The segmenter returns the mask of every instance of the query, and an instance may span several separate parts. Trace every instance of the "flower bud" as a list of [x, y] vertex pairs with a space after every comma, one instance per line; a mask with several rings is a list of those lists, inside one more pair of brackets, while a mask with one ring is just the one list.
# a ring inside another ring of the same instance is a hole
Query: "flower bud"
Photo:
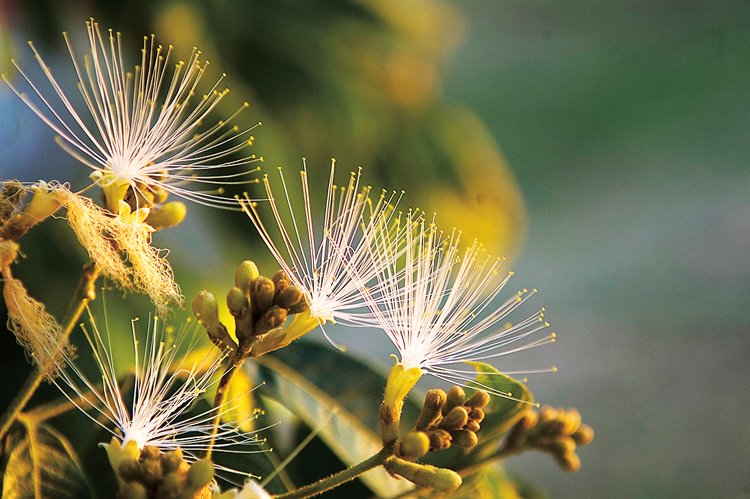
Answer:
[[476, 421], [477, 423], [481, 423], [484, 419], [485, 418], [485, 414], [483, 410], [478, 408], [473, 407], [469, 407], [468, 416], [469, 414], [469, 419], [472, 421]]
[[474, 432], [465, 430], [459, 430], [451, 432], [452, 444], [464, 448], [470, 448], [476, 445], [478, 441], [478, 437]]
[[464, 390], [458, 386], [454, 386], [447, 392], [447, 400], [443, 408], [443, 415], [444, 415], [451, 411], [454, 407], [463, 405], [465, 401], [466, 397]]
[[141, 471], [140, 463], [135, 459], [130, 458], [126, 458], [121, 460], [117, 468], [117, 473], [123, 481], [131, 481], [139, 479]]
[[172, 472], [165, 475], [160, 481], [158, 485], [158, 491], [156, 497], [179, 497], [183, 487], [183, 483], [184, 479], [176, 472]]
[[279, 293], [291, 285], [291, 281], [287, 273], [283, 270], [279, 270], [272, 276], [272, 280], [274, 284], [277, 295]]
[[264, 276], [260, 276], [254, 280], [251, 295], [252, 302], [252, 307], [255, 314], [262, 314], [272, 306], [274, 295], [274, 286], [273, 281]]
[[290, 314], [298, 314], [303, 313], [309, 311], [309, 304], [307, 300], [303, 295], [302, 299], [298, 301], [295, 305], [289, 307], [288, 312]]
[[437, 425], [441, 417], [441, 410], [447, 399], [446, 393], [440, 389], [430, 389], [426, 394], [422, 409], [416, 423], [416, 428], [419, 430], [423, 430]]
[[558, 411], [554, 408], [549, 406], [545, 406], [540, 409], [539, 414], [539, 418], [541, 422], [546, 422], [551, 421], [556, 419], [558, 415]]
[[579, 470], [581, 466], [581, 462], [579, 456], [573, 452], [569, 454], [563, 455], [553, 454], [553, 455], [558, 463], [565, 471], [574, 472]]
[[396, 455], [404, 459], [412, 461], [416, 460], [424, 456], [429, 451], [430, 445], [430, 439], [424, 432], [418, 431], [416, 432], [410, 432], [397, 441], [394, 451]]
[[161, 464], [161, 460], [158, 458], [150, 458], [142, 461], [141, 466], [140, 475], [141, 481], [147, 485], [152, 486], [159, 482], [163, 476], [163, 470]]
[[264, 315], [255, 323], [255, 335], [263, 334], [282, 325], [286, 319], [287, 315], [286, 309], [274, 305], [264, 313]]
[[218, 306], [215, 298], [213, 294], [205, 290], [198, 293], [192, 304], [192, 309], [197, 319], [204, 327], [210, 331], [218, 327], [219, 323], [218, 314]]
[[188, 492], [194, 492], [206, 485], [209, 481], [213, 479], [214, 473], [214, 468], [213, 464], [210, 460], [202, 459], [194, 462], [191, 466], [186, 479], [185, 486]]
[[289, 285], [279, 292], [279, 287], [276, 288], [276, 295], [274, 299], [274, 304], [286, 309], [288, 309], [297, 304], [303, 298], [303, 294], [301, 290], [295, 286]]
[[475, 420], [469, 420], [467, 424], [462, 428], [469, 431], [475, 432], [479, 431], [481, 428], [479, 423]]
[[451, 492], [457, 489], [462, 483], [461, 477], [454, 471], [433, 466], [414, 463], [403, 460], [397, 457], [394, 457], [385, 462], [385, 466], [387, 470], [400, 476], [420, 486], [429, 488], [441, 492]]
[[124, 499], [148, 499], [148, 494], [146, 488], [140, 483], [133, 481], [125, 484], [123, 486], [120, 490], [117, 497]]
[[570, 454], [575, 452], [576, 448], [576, 444], [574, 440], [570, 437], [562, 437], [562, 438], [555, 440], [550, 444], [549, 448], [551, 452], [562, 455]]
[[243, 290], [249, 290], [251, 283], [254, 279], [258, 278], [260, 274], [256, 265], [252, 260], [245, 260], [238, 265], [235, 274], [235, 286]]
[[463, 428], [469, 422], [468, 411], [464, 406], [459, 406], [453, 408], [442, 420], [439, 426], [440, 428], [450, 432]]
[[451, 446], [452, 437], [450, 433], [442, 429], [428, 430], [426, 433], [430, 441], [430, 451], [439, 451], [447, 449]]
[[183, 456], [182, 452], [180, 448], [176, 448], [175, 450], [163, 453], [161, 456], [162, 466], [165, 473], [170, 473], [178, 470], [180, 466], [183, 462]]
[[561, 432], [566, 435], [571, 435], [576, 432], [582, 423], [582, 419], [581, 415], [579, 411], [575, 409], [571, 409], [565, 412], [565, 417], [563, 418], [563, 422], [564, 426]]
[[160, 230], [178, 225], [183, 221], [187, 213], [187, 208], [185, 204], [179, 201], [175, 201], [160, 205], [156, 205], [151, 208], [148, 217], [144, 221], [156, 230]]
[[249, 303], [245, 294], [239, 287], [232, 287], [227, 294], [226, 301], [231, 314], [235, 317], [240, 317], [247, 313], [249, 305]]
[[587, 445], [592, 441], [595, 435], [593, 428], [586, 424], [582, 424], [575, 433], [572, 434], [572, 438], [577, 444], [582, 446]]
[[477, 390], [465, 403], [466, 406], [479, 409], [483, 409], [485, 407], [489, 404], [491, 400], [490, 396], [486, 391], [482, 390]]

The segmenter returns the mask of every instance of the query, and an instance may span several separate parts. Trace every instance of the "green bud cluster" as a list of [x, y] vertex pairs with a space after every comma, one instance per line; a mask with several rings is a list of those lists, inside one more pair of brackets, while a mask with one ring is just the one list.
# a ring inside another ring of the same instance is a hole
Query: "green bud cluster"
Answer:
[[158, 448], [150, 446], [144, 446], [137, 457], [126, 457], [120, 460], [116, 472], [121, 485], [117, 497], [121, 499], [193, 499], [197, 493], [208, 486], [213, 479], [214, 471], [213, 463], [207, 460], [199, 460], [190, 465], [184, 459], [180, 449], [163, 453]]
[[[226, 298], [227, 307], [235, 320], [235, 334], [240, 346], [251, 344], [257, 339], [283, 325], [288, 316], [309, 310], [302, 291], [292, 284], [288, 276], [283, 270], [279, 270], [270, 278], [260, 275], [256, 264], [247, 259], [238, 266], [235, 273], [234, 286], [228, 292]], [[207, 331], [210, 338], [221, 348], [234, 351], [239, 347], [229, 335], [225, 326], [218, 319], [218, 305], [214, 296], [209, 291], [202, 291], [196, 297], [193, 303], [193, 310], [198, 320]]]
[[417, 431], [424, 434], [429, 442], [429, 451], [439, 451], [447, 449], [453, 445], [464, 448], [470, 448], [477, 444], [478, 440], [476, 433], [480, 428], [480, 424], [485, 416], [483, 409], [490, 403], [489, 393], [479, 390], [467, 399], [464, 389], [454, 385], [447, 393], [440, 389], [432, 389], [427, 392], [423, 406], [415, 426]]
[[506, 450], [512, 452], [520, 452], [526, 449], [531, 448], [550, 453], [564, 470], [573, 472], [578, 470], [582, 464], [576, 452], [578, 446], [588, 445], [594, 439], [594, 430], [582, 422], [580, 413], [575, 409], [554, 408], [546, 406], [537, 411], [530, 410], [516, 423], [509, 433], [504, 445]]

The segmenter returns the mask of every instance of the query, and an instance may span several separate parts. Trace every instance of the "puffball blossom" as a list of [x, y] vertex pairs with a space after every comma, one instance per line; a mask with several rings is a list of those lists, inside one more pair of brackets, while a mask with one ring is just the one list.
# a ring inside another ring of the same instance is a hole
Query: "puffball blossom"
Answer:
[[[309, 305], [309, 314], [312, 320], [308, 330], [328, 322], [349, 325], [367, 324], [371, 319], [359, 287], [349, 274], [348, 269], [353, 268], [365, 279], [374, 278], [376, 270], [370, 264], [368, 257], [368, 241], [363, 237], [362, 226], [372, 227], [383, 225], [393, 212], [396, 195], [387, 196], [384, 190], [375, 203], [370, 199], [371, 187], [359, 187], [361, 171], [351, 172], [348, 182], [341, 186], [334, 185], [336, 161], [332, 161], [322, 222], [318, 225], [314, 220], [306, 163], [300, 173], [300, 195], [295, 191], [292, 195], [280, 167], [279, 174], [283, 197], [277, 201], [267, 174], [263, 179], [268, 201], [252, 202], [248, 199], [242, 201], [242, 206], [280, 266], [289, 276], [293, 284], [303, 290]], [[273, 224], [267, 224], [261, 211], [266, 208], [270, 209]]]
[[161, 190], [201, 203], [228, 207], [236, 205], [233, 200], [217, 195], [217, 188], [227, 184], [247, 182], [246, 175], [258, 171], [236, 168], [256, 161], [255, 156], [240, 155], [237, 159], [226, 159], [248, 145], [252, 128], [241, 129], [234, 124], [235, 118], [248, 104], [224, 120], [220, 120], [199, 132], [199, 128], [229, 91], [222, 87], [224, 74], [203, 94], [198, 89], [209, 62], [201, 62], [201, 52], [194, 48], [188, 60], [172, 63], [174, 49], [157, 44], [154, 35], [144, 38], [139, 62], [131, 73], [126, 67], [121, 35], [110, 30], [103, 36], [97, 23], [92, 19], [86, 22], [90, 51], [79, 60], [68, 35], [64, 36], [78, 82], [75, 94], [82, 96], [82, 102], [73, 102], [31, 42], [30, 47], [46, 79], [38, 82], [13, 61], [28, 87], [28, 94], [3, 77], [17, 95], [49, 126], [58, 134], [58, 142], [66, 151], [93, 170], [92, 176], [105, 190], [110, 211], [117, 212], [117, 202], [129, 187], [142, 196]]
[[[144, 348], [140, 350], [136, 332], [136, 319], [131, 322], [134, 363], [132, 378], [132, 395], [126, 396], [127, 389], [119, 380], [109, 331], [102, 335], [92, 318], [92, 327], [83, 329], [101, 379], [89, 379], [71, 358], [67, 358], [67, 368], [61, 370], [60, 376], [53, 381], [71, 402], [117, 439], [122, 446], [135, 445], [139, 450], [146, 446], [154, 446], [165, 452], [180, 448], [188, 461], [196, 459], [198, 453], [207, 449], [211, 441], [215, 416], [229, 413], [235, 401], [231, 400], [216, 408], [194, 409], [199, 400], [216, 381], [216, 373], [222, 366], [223, 357], [216, 355], [215, 350], [197, 350], [198, 338], [194, 327], [186, 325], [173, 334], [154, 317], [147, 333]], [[232, 425], [222, 424], [218, 428], [214, 449], [235, 452], [262, 452], [257, 447], [263, 442], [256, 432], [244, 433]], [[249, 414], [247, 420], [255, 418], [259, 414]]]
[[543, 320], [544, 308], [512, 325], [506, 323], [508, 317], [536, 291], [523, 290], [503, 301], [497, 300], [513, 273], [499, 271], [503, 260], [490, 257], [477, 241], [461, 252], [459, 231], [444, 233], [423, 218], [395, 233], [375, 232], [370, 236], [369, 252], [372, 267], [378, 269], [377, 285], [373, 286], [357, 272], [352, 273], [362, 288], [379, 327], [383, 329], [398, 351], [399, 359], [390, 374], [386, 391], [386, 401], [393, 403], [403, 398], [423, 374], [427, 373], [452, 383], [484, 389], [496, 395], [511, 397], [474, 381], [474, 370], [464, 365], [468, 361], [489, 361], [553, 341], [556, 334], [546, 332], [550, 325]]

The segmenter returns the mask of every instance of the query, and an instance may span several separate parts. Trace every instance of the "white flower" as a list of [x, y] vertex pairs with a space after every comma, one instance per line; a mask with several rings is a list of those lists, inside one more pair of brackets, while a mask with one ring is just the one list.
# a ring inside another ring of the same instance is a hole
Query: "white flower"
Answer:
[[556, 334], [545, 332], [550, 325], [543, 320], [544, 308], [512, 325], [505, 323], [509, 315], [537, 291], [524, 290], [499, 303], [497, 299], [513, 272], [500, 273], [501, 259], [491, 258], [477, 241], [462, 252], [459, 248], [460, 232], [444, 233], [422, 219], [397, 232], [375, 232], [370, 235], [372, 267], [379, 269], [377, 286], [367, 286], [368, 280], [355, 272], [379, 327], [384, 330], [399, 352], [399, 372], [413, 372], [411, 386], [425, 372], [452, 383], [479, 387], [499, 395], [506, 395], [474, 382], [475, 370], [459, 364], [469, 361], [488, 361], [553, 341]]
[[[3, 77], [17, 95], [48, 125], [59, 135], [58, 142], [67, 152], [95, 171], [92, 175], [102, 186], [116, 189], [130, 186], [141, 194], [146, 189], [161, 189], [200, 203], [221, 206], [236, 206], [234, 200], [216, 194], [222, 185], [248, 182], [244, 177], [258, 169], [233, 169], [256, 161], [255, 156], [242, 156], [237, 159], [225, 159], [247, 146], [252, 139], [249, 134], [253, 127], [241, 130], [233, 124], [238, 113], [247, 107], [247, 103], [227, 119], [218, 121], [201, 132], [197, 130], [228, 92], [221, 84], [226, 75], [221, 76], [206, 93], [200, 94], [198, 88], [208, 64], [200, 60], [201, 52], [194, 48], [189, 59], [172, 64], [172, 46], [165, 48], [155, 42], [155, 36], [144, 37], [140, 60], [133, 73], [126, 70], [120, 34], [108, 29], [108, 36], [102, 36], [98, 24], [92, 19], [86, 22], [90, 51], [79, 61], [68, 36], [64, 35], [78, 81], [76, 94], [81, 94], [83, 103], [74, 104], [30, 41], [29, 44], [47, 82], [36, 82], [13, 60], [30, 89], [30, 93], [23, 92]], [[110, 202], [110, 209], [116, 212], [117, 200]], [[206, 173], [215, 170], [222, 172], [219, 176]]]
[[[370, 264], [367, 239], [363, 237], [361, 226], [373, 227], [386, 224], [397, 201], [395, 193], [387, 197], [384, 190], [375, 203], [370, 200], [370, 186], [360, 188], [360, 171], [352, 172], [346, 185], [338, 186], [334, 184], [336, 161], [332, 161], [322, 222], [319, 227], [314, 220], [306, 163], [300, 173], [301, 197], [296, 194], [291, 195], [280, 167], [279, 172], [284, 198], [277, 202], [267, 175], [262, 179], [269, 201], [255, 203], [247, 199], [241, 204], [282, 269], [288, 274], [293, 284], [303, 290], [308, 301], [311, 316], [321, 325], [327, 322], [349, 325], [361, 325], [369, 322], [370, 316], [357, 282], [352, 279], [346, 269], [353, 269], [365, 279], [374, 278], [376, 271]], [[259, 210], [267, 206], [272, 213], [275, 226], [270, 231]]]
[[[147, 332], [144, 348], [140, 350], [136, 332], [136, 319], [131, 324], [134, 359], [132, 378], [132, 396], [126, 397], [127, 387], [118, 382], [118, 370], [108, 329], [103, 337], [92, 318], [90, 330], [84, 327], [84, 332], [99, 372], [100, 380], [90, 380], [72, 359], [66, 358], [67, 367], [54, 382], [72, 403], [119, 440], [123, 447], [133, 441], [139, 450], [146, 446], [154, 446], [165, 452], [179, 447], [189, 461], [196, 459], [198, 453], [207, 449], [212, 439], [215, 418], [230, 412], [234, 400], [229, 400], [217, 408], [195, 409], [198, 402], [217, 380], [216, 374], [223, 364], [223, 357], [216, 355], [215, 350], [197, 350], [198, 338], [195, 327], [187, 324], [173, 334], [154, 317]], [[263, 452], [257, 448], [263, 443], [256, 432], [243, 433], [230, 424], [220, 424], [213, 449], [234, 452]], [[256, 418], [258, 413], [246, 416], [248, 420]], [[100, 417], [87, 413], [92, 408]]]

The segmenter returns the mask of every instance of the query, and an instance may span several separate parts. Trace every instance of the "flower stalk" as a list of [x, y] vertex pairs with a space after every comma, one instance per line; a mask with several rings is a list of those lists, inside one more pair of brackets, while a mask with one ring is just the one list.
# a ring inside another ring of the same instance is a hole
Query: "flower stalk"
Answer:
[[385, 447], [376, 454], [365, 460], [359, 463], [328, 477], [290, 492], [274, 496], [275, 499], [298, 499], [316, 496], [355, 479], [362, 474], [378, 466], [385, 464], [388, 459], [392, 457], [392, 447]]

